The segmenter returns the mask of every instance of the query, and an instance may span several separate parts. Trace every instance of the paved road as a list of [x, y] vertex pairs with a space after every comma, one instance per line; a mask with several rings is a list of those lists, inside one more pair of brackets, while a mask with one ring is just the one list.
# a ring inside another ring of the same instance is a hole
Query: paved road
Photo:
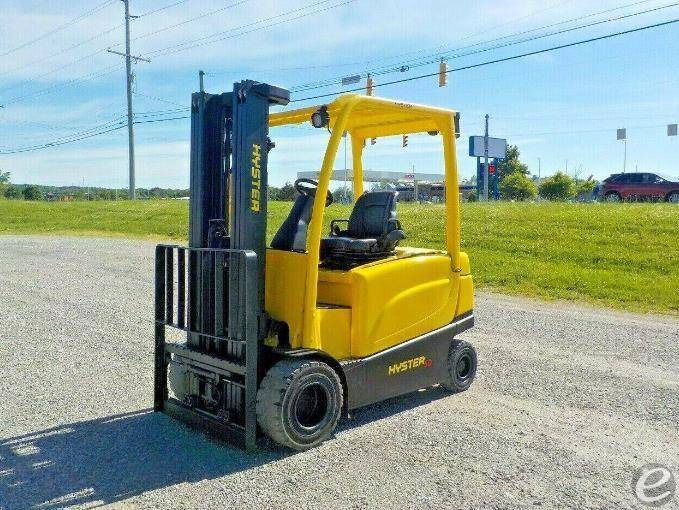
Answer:
[[477, 381], [468, 393], [452, 397], [437, 388], [360, 410], [351, 421], [343, 422], [335, 439], [310, 452], [291, 454], [265, 444], [261, 452], [249, 456], [228, 446], [215, 443], [167, 418], [150, 412], [152, 387], [152, 243], [111, 239], [0, 237], [0, 509], [82, 507], [109, 504], [118, 508], [488, 508], [639, 508], [629, 484], [634, 470], [646, 462], [662, 462], [679, 472], [679, 319], [626, 314], [593, 308], [480, 294], [477, 299], [477, 327], [463, 336], [477, 346], [480, 366]]

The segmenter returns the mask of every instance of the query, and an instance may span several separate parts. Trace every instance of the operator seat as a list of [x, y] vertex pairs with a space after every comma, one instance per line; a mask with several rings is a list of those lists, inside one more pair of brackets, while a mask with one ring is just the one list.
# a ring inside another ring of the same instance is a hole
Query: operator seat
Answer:
[[[393, 255], [395, 249], [398, 242], [406, 237], [396, 216], [396, 199], [397, 193], [393, 191], [377, 191], [365, 193], [359, 197], [355, 204], [349, 220], [332, 220], [330, 237], [323, 238], [321, 242], [321, 261], [323, 265], [330, 268], [345, 269]], [[347, 230], [340, 230], [338, 223], [348, 223]]]

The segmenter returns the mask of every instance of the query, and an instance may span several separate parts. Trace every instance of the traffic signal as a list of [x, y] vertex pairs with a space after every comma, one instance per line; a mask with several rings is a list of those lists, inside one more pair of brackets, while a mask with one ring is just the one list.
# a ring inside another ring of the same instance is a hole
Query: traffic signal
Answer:
[[439, 87], [444, 87], [447, 83], [447, 72], [448, 74], [447, 62], [442, 58], [439, 65], [439, 73], [438, 77]]
[[408, 145], [408, 135], [403, 135], [403, 139], [402, 144], [403, 147], [407, 147]]
[[372, 76], [369, 73], [367, 77], [366, 88], [366, 95], [371, 96], [373, 95], [374, 83]]

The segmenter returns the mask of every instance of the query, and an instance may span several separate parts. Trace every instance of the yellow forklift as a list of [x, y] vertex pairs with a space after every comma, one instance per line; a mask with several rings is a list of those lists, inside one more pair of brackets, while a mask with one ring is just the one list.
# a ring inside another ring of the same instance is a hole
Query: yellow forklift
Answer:
[[[343, 95], [329, 104], [271, 113], [270, 106], [289, 103], [289, 91], [266, 84], [243, 80], [231, 92], [222, 94], [194, 93], [192, 99], [189, 246], [160, 245], [156, 248], [154, 408], [249, 450], [255, 449], [260, 431], [282, 445], [301, 451], [315, 446], [331, 436], [342, 415], [362, 406], [439, 384], [453, 392], [466, 391], [475, 377], [477, 358], [473, 346], [455, 337], [473, 325], [473, 287], [468, 256], [460, 250], [460, 208], [455, 142], [459, 132], [459, 115], [454, 111], [362, 95]], [[441, 140], [445, 170], [445, 250], [399, 246], [409, 229], [397, 219], [395, 191], [363, 191], [362, 157], [366, 139], [425, 132]], [[289, 214], [267, 247], [267, 208], [268, 152], [274, 148], [268, 129], [309, 122], [329, 137], [318, 181], [300, 179], [294, 184], [298, 194]], [[330, 231], [323, 232], [323, 217], [334, 201], [329, 186], [338, 147], [345, 132], [351, 137], [354, 203], [349, 219], [331, 221]], [[181, 343], [166, 338], [166, 328], [185, 331]]]

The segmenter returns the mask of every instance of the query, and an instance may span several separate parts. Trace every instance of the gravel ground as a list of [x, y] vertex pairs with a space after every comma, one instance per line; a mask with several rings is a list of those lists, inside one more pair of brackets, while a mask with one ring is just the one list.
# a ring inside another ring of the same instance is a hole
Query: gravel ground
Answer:
[[[119, 508], [537, 508], [640, 508], [629, 486], [634, 470], [648, 462], [661, 462], [679, 474], [679, 319], [623, 313], [568, 304], [543, 302], [481, 293], [476, 300], [477, 327], [462, 336], [479, 349], [479, 376], [470, 391], [453, 397], [436, 388], [362, 409], [341, 424], [336, 438], [309, 452], [290, 454], [267, 444], [253, 456], [210, 440], [163, 415], [152, 413], [152, 243], [114, 239], [0, 237], [0, 368], [0, 509], [112, 506]], [[678, 508], [676, 499], [664, 508]]]

